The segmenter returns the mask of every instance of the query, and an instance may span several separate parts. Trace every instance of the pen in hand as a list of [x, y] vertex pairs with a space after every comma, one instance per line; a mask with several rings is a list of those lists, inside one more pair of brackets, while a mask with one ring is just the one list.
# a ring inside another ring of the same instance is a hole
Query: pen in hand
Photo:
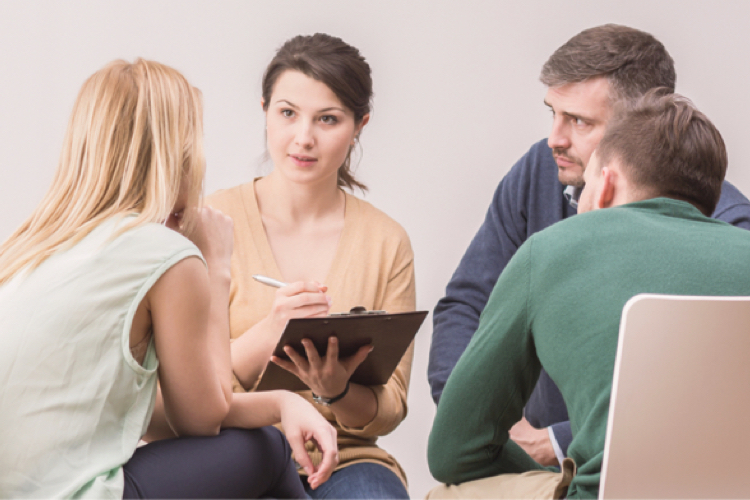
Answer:
[[253, 274], [252, 278], [261, 283], [272, 287], [279, 288], [287, 286], [287, 284], [283, 282], [258, 274]]

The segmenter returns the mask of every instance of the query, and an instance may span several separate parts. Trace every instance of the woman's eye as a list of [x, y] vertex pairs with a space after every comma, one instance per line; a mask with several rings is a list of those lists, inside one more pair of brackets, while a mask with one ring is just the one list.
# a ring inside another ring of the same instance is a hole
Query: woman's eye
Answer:
[[321, 121], [325, 124], [334, 124], [338, 121], [336, 117], [332, 115], [325, 115], [320, 118]]
[[293, 116], [294, 116], [294, 112], [292, 110], [288, 109], [283, 109], [281, 112], [282, 116], [289, 118]]

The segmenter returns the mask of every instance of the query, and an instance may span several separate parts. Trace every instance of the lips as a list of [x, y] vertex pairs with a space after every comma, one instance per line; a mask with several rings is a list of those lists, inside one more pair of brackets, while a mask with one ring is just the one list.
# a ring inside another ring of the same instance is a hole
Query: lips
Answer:
[[575, 166], [579, 163], [568, 157], [556, 155], [554, 158], [558, 166], [562, 168]]
[[289, 154], [289, 158], [296, 164], [300, 166], [307, 167], [317, 162], [317, 158], [312, 157], [304, 155]]

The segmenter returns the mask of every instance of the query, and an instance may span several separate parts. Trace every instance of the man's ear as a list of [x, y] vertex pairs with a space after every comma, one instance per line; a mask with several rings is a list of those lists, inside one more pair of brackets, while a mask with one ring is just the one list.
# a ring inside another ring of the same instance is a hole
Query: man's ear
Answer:
[[602, 177], [600, 190], [597, 201], [597, 208], [608, 208], [612, 206], [614, 201], [617, 189], [617, 177], [618, 173], [607, 167], [602, 167], [601, 176]]

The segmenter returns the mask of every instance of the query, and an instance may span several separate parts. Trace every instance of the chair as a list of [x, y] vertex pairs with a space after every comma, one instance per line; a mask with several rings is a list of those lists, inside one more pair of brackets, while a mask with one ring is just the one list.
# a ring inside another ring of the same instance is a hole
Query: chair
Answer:
[[706, 297], [651, 295], [638, 295], [630, 300], [623, 309], [615, 367], [600, 487], [600, 498], [750, 498], [750, 297]]

